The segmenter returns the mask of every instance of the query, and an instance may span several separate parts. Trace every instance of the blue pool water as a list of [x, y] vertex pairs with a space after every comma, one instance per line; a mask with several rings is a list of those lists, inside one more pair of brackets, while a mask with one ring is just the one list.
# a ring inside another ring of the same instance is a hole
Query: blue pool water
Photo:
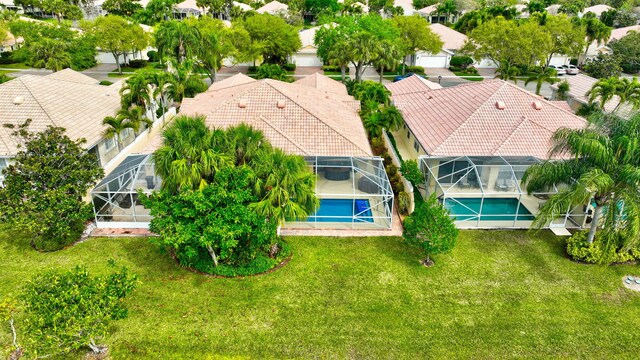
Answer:
[[370, 208], [369, 200], [360, 199], [356, 200], [346, 199], [321, 199], [318, 211], [306, 220], [311, 222], [315, 221], [320, 222], [373, 222], [372, 214], [371, 210], [365, 210]]
[[449, 210], [452, 217], [459, 221], [466, 220], [477, 220], [482, 204], [482, 214], [480, 218], [481, 221], [512, 221], [517, 219], [519, 221], [531, 221], [535, 217], [521, 203], [518, 209], [519, 200], [514, 198], [485, 198], [483, 203], [481, 198], [461, 198], [451, 199], [447, 198], [445, 202], [445, 208]]

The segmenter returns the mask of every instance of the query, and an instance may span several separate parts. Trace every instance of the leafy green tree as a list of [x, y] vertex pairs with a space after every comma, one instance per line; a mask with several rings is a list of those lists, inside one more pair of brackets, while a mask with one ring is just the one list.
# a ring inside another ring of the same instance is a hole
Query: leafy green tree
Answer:
[[108, 335], [112, 321], [126, 318], [128, 313], [123, 301], [135, 288], [137, 283], [137, 276], [131, 273], [124, 267], [106, 276], [94, 277], [89, 274], [86, 268], [77, 266], [71, 271], [59, 272], [50, 270], [37, 275], [27, 282], [23, 293], [20, 297], [24, 306], [24, 338], [25, 356], [36, 358], [66, 355], [76, 350], [88, 347], [96, 354], [106, 353], [106, 347], [95, 343]]
[[[567, 209], [591, 203], [596, 204], [587, 241], [591, 243], [597, 238], [596, 233], [600, 227], [601, 239], [608, 246], [615, 246], [616, 250], [623, 249], [638, 243], [640, 228], [640, 194], [637, 190], [640, 183], [640, 144], [636, 141], [629, 141], [640, 136], [640, 116], [625, 120], [612, 116], [607, 116], [585, 129], [559, 129], [554, 136], [554, 146], [550, 154], [550, 158], [562, 154], [570, 154], [571, 158], [555, 161], [548, 161], [531, 166], [525, 173], [523, 179], [529, 193], [538, 191], [558, 185], [559, 191], [544, 204], [534, 222], [534, 226], [541, 227], [566, 213]], [[608, 243], [612, 238], [621, 239], [621, 243]]]
[[92, 36], [87, 35], [83, 35], [72, 39], [69, 43], [68, 51], [71, 58], [71, 68], [77, 71], [85, 70], [95, 66], [97, 63], [95, 59], [97, 54], [96, 41]]
[[615, 27], [618, 28], [626, 27], [636, 25], [638, 24], [638, 16], [637, 14], [626, 9], [621, 9], [616, 13], [615, 20]]
[[139, 2], [139, 0], [105, 0], [102, 5], [102, 9], [113, 15], [124, 16], [130, 17], [131, 16], [138, 11], [142, 9], [142, 6]]
[[300, 49], [302, 45], [296, 28], [286, 23], [282, 18], [267, 14], [258, 14], [245, 18], [241, 23], [248, 33], [251, 39], [252, 43], [259, 44], [257, 48], [259, 55], [263, 58], [265, 62], [276, 64], [284, 64], [287, 58], [295, 53]]
[[302, 156], [284, 154], [279, 148], [272, 151], [262, 151], [251, 161], [250, 166], [255, 172], [255, 182], [254, 187], [257, 200], [248, 207], [258, 214], [273, 220], [281, 226], [285, 221], [298, 220], [306, 220], [319, 206], [319, 201], [315, 194], [315, 176]]
[[399, 59], [403, 58], [403, 53], [399, 46], [396, 43], [389, 40], [381, 40], [378, 45], [379, 49], [377, 52], [376, 57], [372, 60], [372, 64], [379, 72], [379, 82], [382, 83], [385, 68], [395, 68], [399, 61]]
[[612, 49], [614, 54], [619, 58], [621, 63], [630, 66], [631, 71], [637, 72], [640, 68], [640, 31], [630, 31], [628, 34], [620, 39], [616, 39], [608, 43], [608, 47]]
[[456, 30], [468, 35], [476, 28], [482, 24], [498, 17], [502, 17], [506, 20], [512, 20], [516, 18], [517, 14], [517, 10], [513, 6], [497, 5], [496, 6], [484, 7], [477, 10], [473, 10], [466, 13], [458, 20], [454, 26]]
[[552, 44], [551, 35], [547, 32], [535, 21], [526, 21], [522, 22], [510, 21], [501, 18], [497, 18], [482, 24], [472, 31], [469, 37], [475, 46], [473, 53], [474, 59], [480, 59], [487, 58], [493, 61], [500, 66], [504, 62], [511, 64], [515, 64], [531, 66], [539, 62], [545, 62], [549, 53], [551, 53]]
[[548, 16], [546, 22], [543, 26], [543, 30], [549, 34], [551, 39], [551, 45], [549, 49], [549, 53], [546, 62], [548, 67], [554, 54], [560, 54], [567, 55], [573, 57], [578, 57], [585, 45], [585, 29], [581, 26], [577, 25], [573, 22], [565, 15], [562, 14], [557, 16]]
[[188, 189], [195, 190], [200, 189], [211, 183], [216, 172], [233, 164], [231, 157], [226, 152], [227, 148], [224, 133], [219, 131], [212, 131], [206, 126], [204, 117], [195, 117], [177, 116], [163, 132], [163, 144], [153, 155], [156, 172], [163, 179], [162, 188], [170, 193], [176, 193], [181, 189]]
[[361, 103], [365, 103], [371, 101], [376, 104], [385, 105], [390, 105], [390, 96], [391, 94], [387, 88], [383, 85], [379, 83], [372, 81], [364, 81], [359, 83], [355, 84], [351, 93], [352, 96], [357, 100], [361, 101]]
[[438, 3], [438, 0], [413, 0], [412, 3], [414, 9], [419, 10], [424, 8], [428, 6], [434, 5], [434, 4]]
[[339, 9], [339, 3], [335, 0], [305, 0], [304, 5], [304, 11], [315, 16], [322, 12], [329, 13], [336, 13]]
[[0, 189], [0, 218], [17, 229], [33, 235], [32, 243], [36, 248], [46, 250], [57, 250], [78, 239], [83, 229], [83, 222], [92, 216], [92, 207], [81, 200], [88, 190], [99, 179], [103, 176], [103, 170], [98, 166], [95, 156], [85, 151], [82, 147], [84, 140], [73, 141], [66, 136], [63, 128], [49, 127], [43, 131], [36, 133], [28, 131], [29, 120], [15, 129], [15, 134], [25, 146], [16, 154], [15, 163], [4, 170], [4, 187]]
[[560, 100], [566, 100], [570, 89], [570, 85], [567, 80], [563, 80], [563, 81], [559, 83], [557, 92], [559, 101]]
[[403, 236], [408, 243], [422, 249], [426, 255], [426, 259], [421, 262], [426, 266], [431, 266], [433, 263], [431, 256], [452, 251], [458, 235], [458, 230], [455, 225], [448, 212], [438, 201], [434, 193], [424, 202], [417, 202], [414, 212], [405, 219]]
[[[399, 31], [400, 47], [402, 51], [403, 59], [403, 74], [405, 60], [407, 56], [412, 55], [419, 51], [424, 51], [429, 53], [436, 54], [441, 51], [443, 43], [439, 36], [431, 31], [429, 27], [429, 23], [423, 17], [415, 15], [416, 16], [399, 16], [393, 18], [393, 23]], [[415, 65], [415, 59], [411, 59], [413, 60], [411, 65]]]
[[615, 19], [618, 12], [619, 11], [615, 9], [616, 8], [609, 10], [602, 13], [600, 17], [600, 21], [604, 23], [606, 25], [610, 27], [613, 27], [615, 23]]
[[265, 78], [278, 80], [282, 81], [291, 82], [292, 78], [288, 76], [286, 71], [280, 65], [276, 64], [263, 64], [257, 68], [256, 73], [256, 78], [259, 79], [265, 79]]
[[175, 20], [161, 22], [156, 32], [154, 33], [156, 46], [161, 59], [168, 58], [176, 60], [180, 64], [187, 60], [192, 60], [197, 52], [198, 47], [202, 46], [202, 38], [199, 30], [191, 22]]
[[620, 65], [620, 60], [617, 55], [603, 54], [599, 54], [595, 59], [587, 59], [584, 65], [583, 69], [585, 73], [592, 77], [600, 79], [604, 78], [615, 77], [619, 77], [622, 72], [622, 69]]
[[82, 12], [79, 7], [81, 5], [89, 5], [91, 1], [85, 0], [23, 0], [20, 2], [24, 5], [30, 5], [38, 8], [42, 10], [46, 13], [53, 13], [60, 24], [64, 18], [77, 20], [82, 18]]
[[[194, 266], [200, 270], [212, 273], [214, 268], [220, 265], [242, 266], [247, 264], [266, 251], [276, 237], [276, 222], [258, 214], [246, 205], [256, 200], [251, 189], [251, 180], [253, 176], [251, 168], [244, 167], [227, 167], [216, 172], [211, 183], [203, 186], [198, 190], [186, 189], [175, 194], [166, 190], [155, 192], [142, 200], [146, 207], [150, 209], [152, 217], [150, 229], [159, 235], [153, 242], [172, 249], [180, 263], [186, 266]], [[205, 258], [210, 258], [206, 265], [201, 265]]]
[[453, 0], [445, 0], [443, 1], [437, 5], [436, 10], [436, 15], [445, 14], [447, 19], [446, 23], [450, 21], [449, 20], [452, 14], [457, 14], [458, 10], [456, 2]]
[[546, 6], [547, 6], [544, 2], [535, 0], [532, 0], [526, 3], [526, 11], [530, 14], [538, 13], [542, 13], [546, 12]]
[[199, 74], [195, 73], [193, 64], [189, 61], [185, 61], [184, 63], [180, 64], [176, 62], [173, 63], [173, 70], [169, 73], [170, 77], [167, 86], [167, 93], [170, 98], [177, 102], [181, 102], [184, 97], [193, 97], [197, 94], [206, 91], [208, 87]]
[[[344, 66], [345, 60], [356, 68], [355, 78], [357, 82], [361, 81], [366, 66], [372, 65], [373, 61], [379, 58], [384, 50], [380, 43], [386, 41], [393, 43], [399, 41], [399, 30], [388, 20], [384, 20], [378, 15], [365, 15], [357, 17], [342, 17], [335, 19], [336, 26], [330, 26], [319, 29], [314, 40], [318, 48], [318, 56], [326, 63]], [[336, 46], [342, 53], [335, 52]]]
[[583, 0], [565, 0], [562, 4], [558, 11], [562, 13], [568, 14], [571, 15], [577, 15], [583, 11], [586, 6], [586, 2]]
[[414, 187], [420, 187], [425, 181], [424, 175], [419, 168], [416, 160], [406, 160], [401, 163], [400, 171], [405, 178], [410, 182], [411, 182]]
[[126, 57], [129, 52], [139, 51], [144, 49], [148, 43], [148, 36], [139, 25], [130, 22], [119, 16], [111, 15], [109, 16], [99, 17], [91, 22], [86, 22], [82, 24], [82, 28], [94, 37], [97, 45], [101, 50], [112, 54], [117, 64], [118, 71], [121, 75], [122, 70], [119, 56], [123, 56], [124, 61], [126, 62]]
[[555, 69], [551, 68], [539, 68], [530, 76], [525, 80], [525, 85], [527, 85], [531, 82], [536, 82], [536, 95], [540, 95], [541, 88], [543, 83], [547, 83], [554, 84], [557, 80], [557, 73]]
[[180, 2], [177, 0], [151, 0], [146, 5], [145, 9], [138, 11], [133, 14], [133, 18], [138, 22], [148, 25], [152, 26], [164, 21], [168, 20], [172, 18], [173, 10], [173, 6]]
[[35, 68], [45, 68], [54, 72], [71, 67], [71, 56], [67, 51], [67, 45], [59, 41], [44, 38], [36, 42], [30, 44], [28, 49], [31, 55], [29, 61]]
[[208, 75], [211, 83], [215, 82], [217, 72], [222, 66], [225, 59], [231, 59], [235, 61], [249, 60], [243, 50], [246, 44], [250, 42], [249, 34], [245, 29], [239, 26], [226, 27], [222, 21], [211, 19], [207, 17], [201, 17], [192, 23], [199, 31], [201, 36], [202, 44], [196, 48], [195, 64], [199, 68], [205, 71]]

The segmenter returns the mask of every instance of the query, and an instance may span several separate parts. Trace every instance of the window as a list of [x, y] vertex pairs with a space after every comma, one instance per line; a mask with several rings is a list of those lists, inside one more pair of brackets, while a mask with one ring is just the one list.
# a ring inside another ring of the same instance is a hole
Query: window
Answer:
[[410, 139], [411, 135], [410, 131], [407, 131], [407, 139]]
[[417, 141], [418, 140], [414, 140], [414, 148], [418, 153], [420, 150], [419, 151], [420, 147]]
[[4, 179], [4, 177], [3, 173], [5, 169], [9, 164], [8, 163], [8, 159], [6, 158], [0, 158], [0, 185]]
[[109, 138], [105, 140], [104, 144], [105, 148], [107, 151], [112, 149], [115, 145], [115, 138]]

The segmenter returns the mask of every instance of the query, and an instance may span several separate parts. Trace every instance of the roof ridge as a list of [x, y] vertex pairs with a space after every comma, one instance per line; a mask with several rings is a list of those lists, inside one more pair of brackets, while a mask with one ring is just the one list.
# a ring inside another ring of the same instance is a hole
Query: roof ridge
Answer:
[[311, 155], [314, 155], [309, 151], [303, 147], [299, 143], [294, 140], [278, 127], [276, 126], [267, 119], [262, 115], [259, 115], [258, 118], [260, 120], [268, 126], [277, 132], [288, 140], [304, 153], [311, 156]]
[[[322, 119], [315, 114], [308, 110], [306, 106], [304, 106], [294, 99], [289, 96], [285, 94], [279, 89], [278, 89], [270, 82], [266, 80], [273, 80], [271, 79], [265, 79], [264, 82], [270, 86], [279, 93], [281, 94], [301, 108], [305, 112], [317, 119], [321, 123], [323, 124], [348, 142], [352, 144], [357, 148], [361, 150], [366, 153], [370, 153], [370, 149], [368, 150], [363, 148], [346, 137], [340, 132], [332, 126], [328, 124]], [[344, 108], [350, 111], [354, 110], [341, 102], [334, 102]], [[290, 83], [286, 83], [278, 81], [278, 83], [286, 84], [285, 86], [291, 85]], [[356, 116], [361, 120], [359, 116], [356, 112]], [[272, 81], [277, 81], [276, 79]]]
[[[58, 125], [51, 115], [40, 102], [36, 96], [34, 94], [27, 84], [24, 80], [24, 77], [19, 77], [16, 79], [20, 79], [21, 82], [32, 97], [38, 105], [47, 116], [48, 119], [57, 127]], [[47, 78], [45, 77], [47, 76], [43, 77], [41, 78]], [[52, 79], [48, 79], [46, 80], [50, 80]]]
[[492, 152], [495, 153], [499, 150], [513, 137], [517, 130], [521, 128], [525, 123], [528, 123], [532, 125], [543, 129], [549, 132], [553, 133], [554, 131], [543, 126], [523, 115], [522, 120], [504, 140], [503, 142], [499, 144], [500, 145], [493, 149], [492, 148]]
[[[487, 104], [487, 102], [495, 95], [495, 91], [479, 106], [470, 114], [466, 118], [466, 119], [457, 126], [455, 130], [450, 133], [446, 138], [442, 140], [438, 146], [434, 148], [432, 152], [434, 153], [445, 143], [456, 134], [458, 133], [461, 127], [469, 121], [474, 115], [480, 111], [483, 106]], [[436, 91], [447, 89], [452, 89], [461, 85], [458, 86], [447, 88], [433, 90]], [[503, 83], [496, 91], [500, 90], [504, 85]], [[462, 84], [465, 85], [476, 85], [472, 83], [470, 84]], [[486, 84], [491, 82], [485, 82]]]
[[[548, 100], [541, 96], [535, 95], [526, 90], [521, 88], [514, 84], [505, 81], [506, 85], [507, 84], [513, 88], [518, 90], [532, 97], [534, 97], [538, 99], [536, 100], [540, 100], [547, 104], [556, 108], [557, 109], [561, 110], [566, 113], [570, 114], [575, 117], [580, 119], [586, 122], [586, 120], [578, 116], [574, 113], [553, 103], [552, 101]], [[541, 126], [543, 125], [538, 124]]]

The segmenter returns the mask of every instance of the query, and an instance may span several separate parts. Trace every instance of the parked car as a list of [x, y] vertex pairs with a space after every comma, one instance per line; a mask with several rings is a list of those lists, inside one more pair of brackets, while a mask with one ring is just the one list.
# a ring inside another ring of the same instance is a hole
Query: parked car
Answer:
[[557, 75], [559, 76], [566, 75], [567, 73], [565, 69], [561, 66], [555, 65], [549, 65], [548, 68], [552, 68], [552, 69], [556, 70]]
[[580, 71], [578, 67], [574, 65], [563, 65], [562, 68], [565, 69], [567, 75], [575, 75], [579, 74]]
[[[411, 76], [414, 75], [414, 73], [410, 72], [406, 73], [404, 74], [406, 75], [399, 75], [394, 78], [393, 82], [396, 82], [402, 80]], [[421, 77], [424, 78], [424, 76], [419, 74], [415, 74], [416, 75]]]

